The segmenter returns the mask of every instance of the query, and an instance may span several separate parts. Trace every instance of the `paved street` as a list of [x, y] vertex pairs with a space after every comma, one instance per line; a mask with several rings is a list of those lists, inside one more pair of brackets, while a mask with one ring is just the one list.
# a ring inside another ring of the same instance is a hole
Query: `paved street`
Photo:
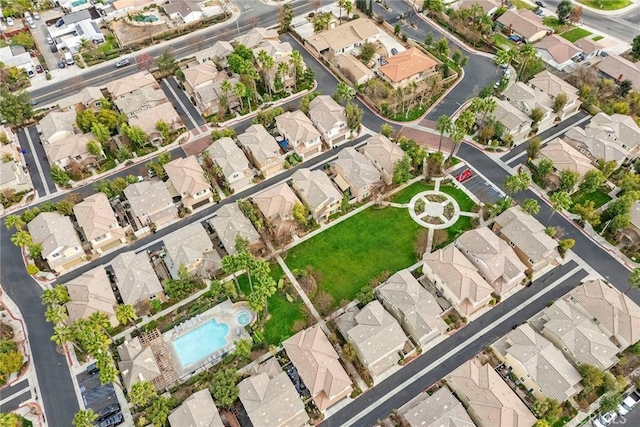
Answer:
[[31, 398], [31, 394], [29, 388], [29, 381], [27, 377], [25, 377], [20, 381], [12, 385], [9, 387], [3, 388], [0, 394], [0, 412], [6, 413], [14, 410], [23, 402]]

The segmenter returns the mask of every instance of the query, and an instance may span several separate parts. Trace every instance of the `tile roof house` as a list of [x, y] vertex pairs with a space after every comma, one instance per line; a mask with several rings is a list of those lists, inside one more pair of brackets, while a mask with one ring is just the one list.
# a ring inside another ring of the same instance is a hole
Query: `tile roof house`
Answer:
[[584, 282], [563, 298], [577, 307], [588, 317], [593, 319], [603, 332], [618, 346], [621, 351], [634, 344], [640, 340], [640, 308], [628, 297], [600, 278]]
[[542, 118], [538, 124], [538, 129], [544, 129], [550, 127], [553, 123], [556, 116], [553, 112], [553, 101], [550, 96], [543, 92], [535, 89], [522, 82], [517, 82], [502, 93], [503, 97], [527, 116], [529, 117], [534, 109], [538, 108], [544, 113]]
[[374, 378], [381, 375], [400, 361], [400, 352], [406, 348], [408, 339], [405, 335], [400, 325], [394, 317], [384, 309], [380, 302], [374, 300], [360, 310], [356, 307], [349, 309], [343, 314], [336, 318], [338, 328], [347, 341], [352, 343], [356, 350], [359, 358]]
[[206, 16], [200, 5], [202, 2], [195, 0], [170, 0], [167, 2], [162, 4], [162, 8], [171, 20], [177, 20], [186, 23], [194, 22], [202, 19]]
[[117, 99], [130, 94], [140, 88], [150, 85], [158, 85], [153, 75], [146, 71], [141, 71], [132, 75], [108, 82], [106, 86], [107, 91], [110, 93], [114, 101]]
[[78, 112], [87, 109], [91, 109], [95, 112], [98, 112], [101, 106], [100, 101], [104, 96], [98, 87], [89, 86], [82, 89], [77, 93], [61, 99], [58, 104], [61, 110], [73, 110]]
[[530, 86], [547, 94], [554, 100], [562, 93], [566, 96], [567, 101], [561, 111], [556, 113], [561, 120], [578, 110], [581, 104], [578, 93], [578, 89], [563, 80], [545, 69], [531, 78], [528, 83]]
[[618, 82], [625, 80], [630, 80], [633, 86], [636, 90], [640, 90], [640, 61], [635, 63], [632, 62], [618, 55], [609, 55], [601, 61], [597, 63], [596, 67], [604, 76], [612, 79]]
[[186, 92], [192, 97], [194, 96], [195, 88], [205, 86], [212, 83], [218, 73], [217, 68], [213, 62], [202, 62], [188, 67], [182, 70], [185, 76], [184, 85]]
[[321, 133], [323, 140], [328, 147], [332, 148], [345, 141], [350, 133], [350, 129], [347, 125], [347, 121], [344, 108], [340, 105], [329, 95], [319, 95], [310, 102], [309, 107], [309, 116], [312, 122]]
[[156, 129], [158, 122], [163, 121], [169, 125], [171, 131], [175, 131], [185, 126], [179, 115], [170, 102], [165, 102], [139, 111], [129, 118], [129, 124], [132, 126], [139, 126], [148, 136], [148, 140], [157, 145], [162, 142], [162, 133]]
[[213, 61], [216, 64], [221, 66], [221, 68], [227, 68], [227, 58], [232, 52], [233, 54], [234, 49], [230, 42], [223, 40], [219, 40], [214, 43], [210, 48], [204, 49], [197, 53], [196, 54], [196, 59], [200, 62], [204, 62], [209, 59]]
[[[14, 160], [6, 161], [3, 159], [0, 163], [0, 191], [11, 190], [17, 193], [27, 191], [31, 188], [30, 182], [25, 172], [21, 163]], [[13, 150], [11, 150], [10, 156], [14, 158]], [[7, 156], [6, 151], [2, 156]]]
[[256, 124], [248, 127], [243, 134], [238, 135], [237, 139], [244, 149], [251, 162], [258, 168], [265, 178], [284, 169], [284, 158], [280, 151], [280, 147], [274, 137], [269, 134], [262, 124]]
[[493, 229], [499, 236], [510, 244], [518, 255], [523, 263], [528, 267], [528, 271], [535, 272], [554, 261], [559, 255], [557, 250], [558, 242], [546, 234], [544, 226], [532, 216], [523, 211], [518, 205], [508, 209], [498, 216], [494, 222]]
[[533, 122], [529, 116], [528, 116], [518, 108], [505, 100], [495, 98], [497, 106], [495, 110], [492, 114], [493, 118], [504, 126], [505, 130], [505, 133], [510, 133], [513, 137], [516, 144], [521, 142], [528, 138]]
[[[278, 71], [279, 65], [282, 63], [290, 64], [291, 55], [293, 51], [291, 44], [287, 42], [281, 42], [276, 39], [265, 39], [258, 46], [253, 49], [254, 55], [256, 59], [261, 51], [265, 51], [274, 61], [273, 68], [262, 71], [263, 76], [266, 83], [270, 88], [272, 92], [277, 92], [276, 84], [277, 78], [280, 77], [280, 82], [285, 91], [288, 91], [295, 86], [295, 70], [289, 66], [288, 71], [284, 73]], [[303, 70], [307, 67], [303, 62], [302, 66]]]
[[51, 166], [55, 165], [65, 169], [68, 165], [74, 162], [78, 162], [84, 165], [90, 165], [96, 163], [98, 158], [103, 159], [105, 154], [101, 153], [98, 157], [93, 155], [87, 149], [88, 142], [95, 141], [95, 136], [91, 133], [77, 133], [63, 139], [52, 142], [44, 142], [43, 147]]
[[126, 341], [117, 348], [120, 360], [118, 366], [123, 379], [123, 384], [127, 390], [131, 390], [131, 387], [138, 382], [147, 381], [151, 382], [157, 390], [162, 377], [160, 369], [153, 353], [151, 347], [143, 347], [139, 337], [136, 337], [129, 341]]
[[462, 404], [451, 392], [447, 387], [442, 387], [429, 396], [426, 392], [421, 393], [398, 410], [398, 415], [403, 418], [409, 427], [476, 427], [476, 425], [472, 420]]
[[[241, 105], [239, 99], [233, 91], [227, 91], [223, 90], [223, 83], [226, 79], [233, 88], [240, 81], [235, 77], [228, 77], [228, 73], [218, 73], [214, 79], [207, 83], [199, 85], [194, 88], [192, 97], [196, 106], [203, 116], [209, 116], [239, 109]], [[223, 101], [226, 96], [226, 103]]]
[[605, 46], [598, 40], [594, 40], [594, 38], [585, 37], [574, 42], [574, 45], [580, 49], [583, 53], [585, 55], [585, 59], [589, 59], [596, 56], [600, 56], [605, 48]]
[[156, 82], [137, 88], [115, 99], [114, 98], [114, 103], [119, 111], [127, 115], [127, 117], [134, 117], [139, 113], [168, 101], [168, 99], [164, 92]]
[[640, 141], [640, 128], [630, 116], [619, 114], [614, 114], [610, 116], [602, 112], [594, 116], [584, 129], [576, 126], [568, 130], [565, 135], [565, 139], [580, 145], [580, 147], [588, 151], [585, 153], [590, 155], [593, 161], [603, 158], [607, 161], [612, 160], [616, 161], [620, 165], [627, 159], [632, 159], [636, 157], [640, 151], [639, 145]]
[[73, 206], [73, 212], [79, 226], [84, 234], [85, 240], [89, 242], [92, 252], [99, 254], [116, 247], [126, 242], [125, 233], [118, 221], [106, 195], [100, 192], [87, 197], [82, 201]]
[[163, 287], [156, 274], [146, 251], [137, 253], [131, 251], [119, 253], [112, 261], [111, 266], [114, 272], [116, 283], [124, 303], [134, 305], [144, 301], [154, 299], [163, 294]]
[[520, 383], [538, 399], [550, 398], [562, 402], [566, 401], [582, 390], [581, 381], [583, 376], [572, 366], [559, 349], [555, 347], [552, 343], [533, 329], [530, 325], [525, 323], [503, 337], [492, 345], [493, 352], [512, 372], [519, 379]]
[[163, 238], [163, 242], [166, 249], [167, 256], [164, 260], [174, 280], [178, 278], [178, 271], [181, 266], [185, 267], [189, 273], [195, 271], [203, 260], [207, 252], [215, 252], [212, 241], [204, 227], [201, 223], [197, 222], [185, 226], [174, 232], [170, 233]]
[[494, 289], [494, 294], [504, 296], [524, 281], [527, 267], [521, 262], [518, 256], [508, 243], [500, 238], [487, 227], [482, 227], [465, 232], [456, 240], [455, 245], [479, 271], [482, 276]]
[[451, 245], [431, 253], [425, 253], [423, 260], [423, 272], [431, 283], [442, 293], [444, 298], [448, 300], [463, 317], [467, 317], [490, 302], [494, 290], [478, 272], [475, 266], [455, 246]]
[[130, 185], [124, 190], [124, 194], [130, 205], [133, 213], [137, 218], [143, 227], [153, 225], [156, 230], [168, 225], [172, 221], [178, 218], [178, 211], [164, 182], [160, 181], [144, 181]]
[[497, 21], [499, 23], [510, 32], [516, 33], [531, 43], [533, 43], [539, 40], [552, 31], [552, 29], [542, 23], [541, 18], [537, 16], [530, 10], [523, 10], [515, 11], [507, 10], [504, 14], [499, 17]]
[[209, 223], [216, 233], [221, 241], [227, 253], [232, 255], [236, 253], [236, 238], [239, 236], [248, 240], [250, 246], [260, 242], [260, 236], [251, 222], [241, 211], [237, 204], [233, 203], [222, 206], [217, 211], [215, 216], [209, 220]]
[[584, 176], [585, 173], [596, 168], [588, 157], [560, 138], [555, 138], [555, 139], [547, 143], [540, 151], [541, 158], [546, 158], [552, 161], [555, 170], [558, 171], [569, 170], [578, 172], [580, 177]]
[[636, 201], [631, 207], [630, 212], [630, 222], [628, 227], [620, 231], [622, 244], [627, 247], [632, 248], [636, 246], [640, 241], [640, 201]]
[[181, 405], [171, 412], [168, 418], [170, 427], [224, 427], [224, 425], [217, 408], [208, 389], [203, 389], [193, 394], [183, 401]]
[[272, 29], [268, 29], [261, 27], [255, 27], [247, 32], [239, 36], [232, 39], [231, 42], [232, 45], [243, 45], [248, 48], [252, 49], [256, 47], [265, 40], [278, 40], [279, 36], [277, 30]]
[[381, 32], [374, 22], [368, 19], [362, 18], [358, 18], [317, 34], [314, 34], [306, 39], [306, 43], [317, 52], [320, 54], [331, 52], [335, 55], [348, 52], [365, 43], [377, 41]]
[[253, 173], [250, 167], [249, 162], [243, 151], [239, 148], [234, 140], [229, 137], [223, 137], [212, 143], [207, 149], [211, 158], [221, 169], [230, 187], [237, 191], [251, 184], [253, 177]]
[[365, 146], [361, 150], [365, 157], [367, 157], [382, 174], [382, 178], [387, 185], [391, 185], [396, 164], [403, 159], [405, 153], [399, 145], [391, 141], [385, 136], [381, 134], [377, 134], [367, 139]]
[[556, 34], [553, 34], [536, 43], [534, 46], [542, 59], [550, 66], [560, 71], [563, 71], [575, 63], [573, 59], [577, 57], [582, 51], [572, 43], [564, 38]]
[[379, 67], [380, 76], [395, 89], [406, 87], [409, 83], [413, 82], [417, 83], [436, 73], [439, 62], [426, 54], [416, 47], [412, 47], [393, 56], [387, 57], [387, 63]]
[[482, 365], [479, 359], [473, 358], [460, 366], [445, 378], [447, 383], [466, 407], [469, 415], [478, 427], [531, 427], [537, 422], [536, 418], [516, 394], [494, 369], [489, 363]]
[[80, 319], [86, 319], [94, 313], [103, 313], [107, 315], [112, 327], [116, 327], [119, 323], [115, 314], [115, 308], [118, 304], [111, 288], [111, 283], [103, 266], [99, 266], [90, 270], [75, 278], [67, 281], [65, 284], [70, 298], [69, 302], [65, 304], [69, 317], [69, 322], [74, 322]]
[[318, 408], [321, 412], [349, 395], [352, 390], [352, 381], [341, 364], [339, 357], [328, 338], [319, 326], [315, 326], [299, 332], [283, 342], [283, 346], [288, 356], [314, 400]]
[[266, 220], [273, 224], [275, 235], [279, 236], [287, 233], [291, 233], [296, 226], [293, 216], [293, 209], [294, 205], [302, 203], [291, 188], [285, 181], [280, 184], [272, 187], [259, 193], [252, 197], [252, 201], [255, 203], [262, 213]]
[[349, 189], [350, 195], [360, 202], [371, 195], [375, 187], [381, 183], [382, 176], [380, 172], [369, 159], [352, 147], [348, 147], [338, 153], [338, 157], [333, 163], [331, 167], [336, 176], [335, 181], [344, 193]]
[[383, 284], [377, 287], [375, 291], [379, 299], [388, 312], [392, 314], [398, 321], [407, 335], [419, 346], [423, 346], [444, 333], [448, 328], [441, 316], [443, 311], [432, 294], [421, 285], [408, 269], [404, 269], [394, 274]]
[[353, 84], [360, 85], [365, 83], [375, 77], [374, 71], [361, 62], [361, 61], [351, 54], [347, 53], [347, 54], [338, 55], [333, 59], [336, 66], [344, 76], [348, 78]]
[[288, 143], [295, 151], [299, 155], [305, 160], [321, 152], [321, 134], [314, 126], [310, 119], [301, 110], [297, 110], [293, 112], [286, 112], [280, 115], [275, 118], [277, 131], [288, 141]]
[[170, 185], [168, 189], [171, 194], [177, 194], [181, 199], [182, 204], [187, 210], [191, 211], [206, 204], [213, 202], [213, 195], [209, 181], [205, 177], [204, 171], [195, 156], [189, 156], [184, 158], [178, 158], [164, 165], [164, 169], [168, 177], [168, 181]]
[[58, 142], [72, 136], [79, 131], [75, 126], [76, 115], [76, 111], [68, 111], [64, 112], [52, 111], [43, 117], [38, 124], [39, 131], [42, 140], [44, 144], [50, 144]]
[[602, 370], [607, 370], [618, 362], [616, 355], [619, 351], [618, 347], [604, 334], [592, 319], [588, 317], [574, 305], [563, 299], [556, 301], [528, 322], [546, 338], [552, 342], [574, 365], [588, 364], [597, 367]]
[[292, 187], [296, 191], [300, 198], [310, 211], [314, 219], [318, 222], [326, 221], [330, 215], [336, 213], [339, 209], [343, 196], [333, 184], [330, 178], [322, 170], [297, 169], [292, 176]]
[[278, 369], [273, 369], [270, 373], [262, 372], [245, 379], [238, 384], [239, 392], [239, 398], [251, 422], [254, 427], [300, 427], [308, 423], [309, 418], [301, 398], [286, 372], [276, 364], [270, 365]]
[[500, 2], [496, 2], [491, 0], [461, 0], [459, 3], [459, 9], [469, 9], [475, 5], [477, 5], [481, 7], [485, 14], [489, 15], [493, 15], [493, 14], [500, 6]]
[[86, 256], [79, 238], [69, 217], [63, 216], [56, 212], [42, 212], [28, 223], [27, 227], [32, 239], [32, 243], [37, 243], [42, 245], [42, 258], [46, 260], [50, 268], [58, 273], [77, 265], [86, 260]]

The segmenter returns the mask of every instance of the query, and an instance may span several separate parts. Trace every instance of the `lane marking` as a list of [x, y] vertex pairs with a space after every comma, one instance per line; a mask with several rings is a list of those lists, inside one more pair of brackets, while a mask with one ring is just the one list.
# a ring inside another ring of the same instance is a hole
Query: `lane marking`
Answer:
[[199, 126], [197, 124], [191, 115], [189, 111], [182, 102], [175, 91], [174, 90], [173, 88], [169, 83], [167, 78], [164, 82], [168, 89], [174, 97], [177, 102], [183, 110], [191, 123], [193, 124], [193, 128], [189, 129], [190, 130]]
[[41, 178], [43, 187], [46, 194], [47, 195], [51, 194], [49, 187], [42, 168], [40, 164], [40, 159], [37, 154], [34, 147], [28, 128], [22, 128], [25, 133], [27, 141], [31, 149], [32, 154], [38, 171]]

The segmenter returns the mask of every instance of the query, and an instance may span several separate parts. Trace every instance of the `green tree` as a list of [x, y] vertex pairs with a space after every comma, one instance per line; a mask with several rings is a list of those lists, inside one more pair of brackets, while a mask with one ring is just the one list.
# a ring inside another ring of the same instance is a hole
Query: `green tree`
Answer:
[[636, 191], [640, 190], [640, 175], [634, 174], [636, 173], [625, 172], [619, 180], [617, 184], [624, 192], [632, 191]]
[[105, 126], [112, 132], [121, 124], [124, 123], [123, 116], [122, 118], [119, 114], [112, 110], [105, 109], [101, 109], [96, 115], [96, 120], [101, 124]]
[[[640, 289], [640, 268], [636, 268], [630, 272], [629, 275], [629, 283], [632, 287]], [[637, 355], [640, 355], [640, 346], [639, 344], [637, 348], [639, 354]]]
[[250, 339], [241, 339], [243, 340], [236, 341], [235, 345], [234, 356], [240, 359], [247, 360], [250, 358], [253, 347], [253, 341]]
[[575, 204], [572, 209], [574, 213], [580, 216], [583, 221], [587, 222], [593, 226], [597, 226], [601, 221], [600, 213], [596, 207], [593, 200], [587, 200], [581, 204], [579, 203]]
[[537, 215], [539, 212], [540, 208], [538, 203], [536, 199], [528, 198], [523, 201], [522, 206], [523, 211], [524, 211], [531, 215]]
[[96, 116], [93, 110], [87, 109], [80, 112], [76, 115], [76, 124], [80, 130], [84, 133], [90, 132], [92, 128], [92, 124], [96, 121]]
[[514, 194], [518, 192], [526, 190], [530, 186], [531, 182], [531, 178], [526, 172], [521, 172], [517, 175], [505, 177], [504, 183], [505, 191], [510, 194]]
[[579, 178], [579, 173], [576, 171], [565, 169], [560, 172], [559, 177], [559, 190], [569, 192], [567, 193], [572, 193], [574, 190]]
[[102, 152], [102, 150], [99, 144], [94, 141], [89, 141], [91, 142], [88, 142], [86, 147], [88, 152], [92, 155], [95, 156], [99, 156]]
[[395, 133], [395, 129], [394, 127], [387, 123], [383, 123], [381, 126], [380, 131], [381, 134], [388, 138], [391, 138]]
[[440, 134], [439, 142], [438, 147], [438, 152], [441, 152], [442, 147], [443, 135], [446, 133], [450, 133], [453, 129], [453, 122], [449, 116], [445, 115], [441, 115], [438, 119], [436, 125], [436, 129]]
[[70, 180], [68, 173], [57, 165], [53, 165], [50, 170], [50, 174], [54, 182], [59, 185], [64, 187], [68, 185]]
[[168, 51], [164, 51], [155, 61], [155, 65], [160, 72], [166, 75], [173, 74], [177, 66], [176, 58]]
[[143, 407], [147, 405], [151, 400], [157, 397], [157, 393], [155, 389], [152, 384], [148, 381], [138, 381], [132, 385], [129, 393], [129, 397], [130, 401], [134, 406], [139, 407]]
[[355, 298], [359, 303], [363, 306], [369, 303], [375, 299], [375, 296], [373, 287], [368, 285], [364, 285], [356, 295]]
[[581, 364], [576, 368], [582, 377], [582, 384], [586, 393], [588, 393], [598, 388], [603, 384], [604, 378], [604, 372], [595, 366], [587, 364]]
[[87, 410], [81, 410], [74, 415], [72, 422], [73, 426], [78, 427], [93, 427], [93, 424], [96, 420], [98, 416], [91, 408]]
[[295, 88], [297, 91], [298, 83], [304, 62], [303, 58], [299, 51], [293, 50], [291, 53], [289, 63], [293, 68], [294, 74]]
[[570, 13], [571, 15], [571, 10], [573, 6], [572, 2], [569, 0], [562, 0], [559, 4], [556, 11], [557, 16], [560, 23], [563, 24], [566, 22], [569, 17]]
[[620, 404], [622, 403], [623, 399], [622, 395], [619, 393], [607, 393], [601, 398], [600, 403], [600, 409], [602, 413], [606, 413], [615, 412]]
[[540, 399], [536, 400], [533, 404], [532, 409], [535, 415], [539, 418], [543, 418], [554, 421], [558, 419], [561, 415], [563, 411], [562, 405], [558, 401], [554, 399], [547, 398], [545, 399]]
[[631, 217], [629, 213], [625, 213], [616, 216], [612, 219], [609, 225], [609, 230], [614, 231], [626, 228], [630, 225], [631, 221]]
[[159, 396], [158, 398], [153, 400], [153, 401], [147, 410], [146, 415], [155, 427], [165, 427], [170, 413], [172, 408], [175, 404], [172, 398], [164, 396]]
[[35, 43], [33, 39], [28, 31], [23, 31], [25, 32], [20, 32], [13, 36], [11, 38], [12, 43], [18, 45], [23, 46], [26, 50], [30, 50], [35, 48]]
[[575, 240], [573, 239], [563, 239], [558, 242], [559, 246], [558, 250], [561, 256], [564, 257], [568, 250], [570, 250], [575, 244]]
[[119, 323], [123, 325], [130, 324], [134, 324], [138, 317], [135, 310], [133, 306], [128, 304], [121, 304], [117, 306], [115, 315]]
[[163, 120], [159, 120], [155, 125], [155, 129], [161, 133], [162, 138], [164, 142], [169, 142], [171, 134], [171, 130], [170, 126], [167, 122]]
[[19, 215], [11, 214], [12, 215], [7, 215], [5, 218], [5, 226], [7, 230], [12, 230], [10, 229], [14, 228], [18, 231], [22, 229], [26, 224], [24, 220]]
[[345, 359], [346, 360], [350, 362], [357, 360], [358, 356], [357, 351], [354, 345], [350, 342], [345, 343], [342, 348], [343, 355]]
[[[533, 44], [529, 43], [525, 43], [521, 48], [519, 52], [520, 59], [521, 61], [521, 65], [520, 70], [518, 74], [518, 80], [522, 80], [525, 76], [524, 72], [527, 67], [528, 62], [537, 57], [537, 51]], [[533, 115], [533, 110], [531, 119], [535, 121]]]
[[336, 87], [336, 92], [333, 97], [335, 101], [344, 105], [345, 102], [349, 102], [352, 100], [356, 93], [355, 89], [343, 82], [339, 82]]
[[602, 172], [602, 171], [596, 169], [586, 172], [579, 186], [579, 190], [584, 193], [588, 194], [593, 192], [600, 188], [606, 181], [606, 178]]
[[369, 62], [373, 57], [375, 53], [375, 46], [373, 43], [369, 42], [368, 43], [364, 43], [360, 48], [360, 60], [365, 64]]
[[558, 191], [551, 195], [550, 200], [553, 210], [552, 208], [551, 218], [555, 212], [564, 210], [569, 209], [572, 203], [571, 198], [569, 194], [563, 191]]
[[545, 113], [544, 112], [541, 108], [537, 107], [531, 111], [530, 116], [533, 122], [532, 127], [536, 127], [539, 122], [543, 119]]
[[528, 159], [536, 159], [539, 155], [541, 148], [541, 141], [539, 137], [533, 137], [529, 142], [526, 149]]
[[601, 158], [597, 160], [597, 166], [600, 171], [602, 171], [606, 178], [610, 178], [609, 177], [617, 168], [617, 163], [615, 160], [611, 160], [607, 161], [602, 158]]
[[33, 260], [41, 258], [43, 248], [41, 244], [37, 243], [33, 243], [28, 247], [29, 255]]
[[213, 374], [210, 389], [210, 391], [215, 401], [216, 405], [226, 408], [230, 408], [233, 406], [239, 395], [239, 390], [237, 385], [238, 379], [238, 375], [235, 369], [226, 367], [228, 368], [222, 368], [218, 370]]
[[11, 236], [11, 240], [13, 244], [19, 247], [26, 247], [31, 245], [32, 244], [32, 240], [31, 236], [27, 231], [23, 230], [19, 230]]
[[406, 153], [401, 160], [397, 161], [394, 167], [393, 175], [392, 180], [393, 184], [399, 184], [406, 183], [411, 177], [411, 159]]
[[279, 9], [278, 14], [280, 25], [280, 30], [283, 32], [287, 32], [290, 30], [292, 21], [294, 17], [294, 13], [291, 6], [288, 2]]
[[295, 221], [299, 224], [302, 229], [306, 229], [308, 226], [308, 212], [306, 208], [303, 204], [296, 202], [292, 209], [292, 215]]
[[567, 97], [565, 93], [560, 93], [555, 97], [553, 105], [553, 112], [557, 114], [561, 112], [565, 106], [567, 102]]
[[636, 60], [640, 60], [640, 35], [636, 35], [632, 41], [632, 50], [631, 50], [633, 58]]
[[423, 9], [428, 10], [430, 15], [443, 12], [445, 7], [443, 0], [424, 0], [423, 5]]
[[33, 107], [31, 103], [30, 95], [26, 91], [12, 92], [4, 89], [0, 89], [0, 115], [10, 124], [17, 126], [21, 126], [26, 121], [33, 117]]
[[148, 140], [148, 136], [143, 129], [138, 126], [131, 126], [124, 124], [121, 128], [122, 132], [133, 144], [139, 148], [143, 148], [147, 144]]
[[347, 122], [347, 126], [348, 126], [352, 133], [355, 132], [359, 132], [361, 126], [361, 122], [363, 117], [363, 110], [353, 103], [349, 102], [345, 108], [345, 114]]

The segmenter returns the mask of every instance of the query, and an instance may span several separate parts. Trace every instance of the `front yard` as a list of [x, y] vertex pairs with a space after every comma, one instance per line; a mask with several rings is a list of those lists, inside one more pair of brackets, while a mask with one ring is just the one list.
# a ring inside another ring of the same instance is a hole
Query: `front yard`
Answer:
[[590, 193], [586, 193], [576, 192], [572, 197], [573, 204], [579, 204], [584, 205], [585, 202], [590, 200], [594, 202], [594, 206], [596, 209], [599, 208], [610, 201], [613, 198], [606, 193], [599, 189]]
[[585, 37], [592, 35], [592, 33], [582, 28], [575, 28], [573, 29], [568, 31], [561, 34], [560, 36], [573, 43], [574, 42]]
[[617, 10], [625, 7], [631, 4], [633, 2], [630, 0], [578, 0], [578, 2], [587, 6], [591, 7], [595, 9], [608, 10]]

